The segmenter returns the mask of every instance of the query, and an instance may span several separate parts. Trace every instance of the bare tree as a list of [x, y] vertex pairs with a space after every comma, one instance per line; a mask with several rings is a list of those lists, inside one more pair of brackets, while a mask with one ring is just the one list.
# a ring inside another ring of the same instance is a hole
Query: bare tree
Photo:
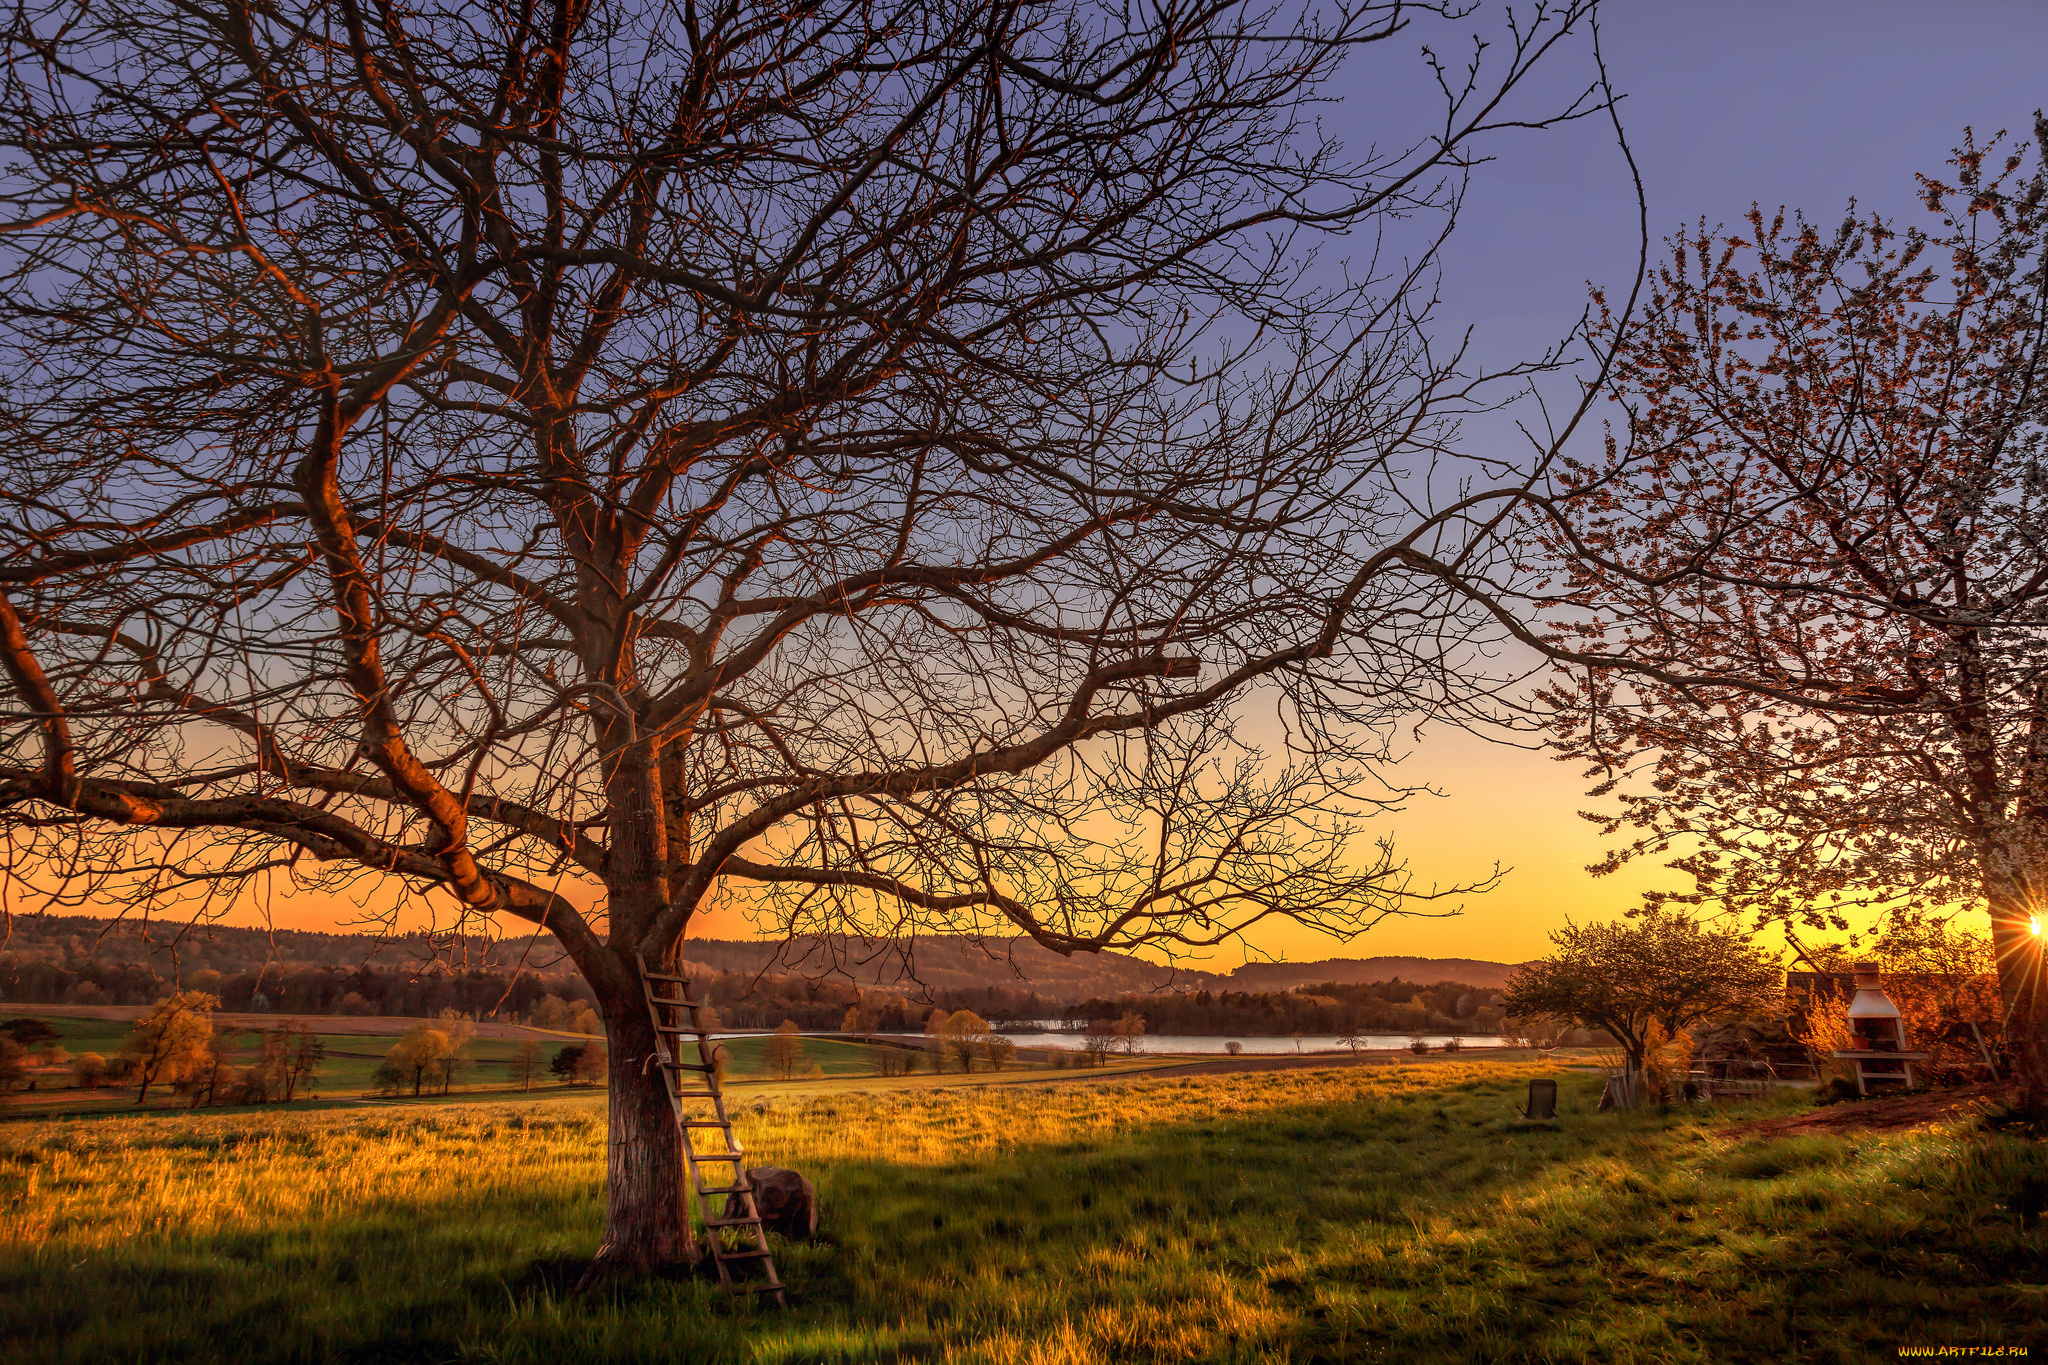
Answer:
[[528, 1039], [520, 1044], [511, 1065], [511, 1071], [523, 1091], [530, 1091], [534, 1076], [538, 1073], [543, 1049], [538, 1040]]
[[[1402, 794], [1374, 780], [1397, 720], [1464, 704], [1474, 657], [1455, 577], [1501, 515], [1496, 466], [1453, 467], [1445, 445], [1482, 379], [1429, 339], [1437, 249], [1486, 134], [1602, 110], [1605, 85], [1539, 112], [1520, 95], [1536, 65], [1586, 29], [1588, 2], [1520, 10], [1466, 62], [1428, 58], [1443, 105], [1416, 139], [1347, 152], [1311, 118], [1346, 55], [1464, 11], [1362, 0], [1319, 9], [1039, 4], [573, 0], [494, 10], [452, 0], [88, 4], [48, 0], [5, 20], [6, 474], [0, 523], [0, 660], [10, 685], [0, 789], [12, 871], [100, 903], [229, 898], [252, 877], [388, 881], [463, 916], [516, 916], [552, 931], [597, 993], [612, 1054], [607, 1218], [597, 1266], [643, 1266], [690, 1252], [677, 1145], [633, 964], [671, 961], [694, 915], [720, 895], [740, 898], [785, 930], [1020, 932], [1057, 951], [1213, 944], [1273, 915], [1350, 934], [1424, 895], [1389, 853], [1358, 866], [1342, 853], [1356, 820]], [[1286, 749], [1269, 761], [1223, 723], [1233, 704], [1271, 716]], [[1318, 244], [1342, 232], [1359, 244], [1344, 270], [1314, 264]]]
[[793, 1021], [785, 1019], [772, 1034], [767, 1036], [764, 1048], [764, 1065], [782, 1080], [789, 1080], [804, 1056], [805, 1044], [798, 1027]]

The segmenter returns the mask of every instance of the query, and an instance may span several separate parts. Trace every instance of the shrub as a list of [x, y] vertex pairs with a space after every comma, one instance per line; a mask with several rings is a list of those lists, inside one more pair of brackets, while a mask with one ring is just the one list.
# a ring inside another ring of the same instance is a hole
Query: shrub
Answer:
[[565, 1084], [573, 1083], [581, 1057], [588, 1045], [579, 1045], [562, 1046], [551, 1060], [548, 1070]]
[[0, 1034], [0, 1093], [6, 1093], [14, 1089], [24, 1077], [26, 1070], [27, 1049], [11, 1037]]
[[371, 1080], [372, 1085], [376, 1092], [383, 1095], [397, 1095], [407, 1083], [406, 1073], [388, 1056], [374, 1071]]
[[59, 1031], [42, 1019], [25, 1017], [11, 1019], [0, 1025], [0, 1032], [10, 1037], [27, 1049], [33, 1049], [57, 1042], [61, 1036]]

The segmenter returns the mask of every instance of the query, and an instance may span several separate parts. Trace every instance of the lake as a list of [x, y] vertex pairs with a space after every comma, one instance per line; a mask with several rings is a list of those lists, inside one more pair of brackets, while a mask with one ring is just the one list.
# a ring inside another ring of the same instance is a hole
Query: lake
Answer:
[[[1244, 1035], [1230, 1036], [1157, 1035], [1138, 1038], [1138, 1051], [1149, 1053], [1225, 1054], [1227, 1042], [1238, 1041], [1246, 1055], [1296, 1054], [1296, 1040], [1291, 1037]], [[1004, 1030], [1002, 1034], [1020, 1047], [1082, 1049], [1084, 1042], [1082, 1033], [1074, 1031], [1025, 1032]], [[1300, 1053], [1350, 1050], [1333, 1035], [1303, 1035], [1299, 1042]], [[1401, 1034], [1365, 1034], [1365, 1046], [1374, 1049], [1406, 1049], [1415, 1035]], [[1458, 1039], [1462, 1047], [1475, 1049], [1501, 1047], [1501, 1038], [1490, 1035], [1468, 1035]], [[1449, 1035], [1421, 1035], [1433, 1050], [1441, 1050]]]

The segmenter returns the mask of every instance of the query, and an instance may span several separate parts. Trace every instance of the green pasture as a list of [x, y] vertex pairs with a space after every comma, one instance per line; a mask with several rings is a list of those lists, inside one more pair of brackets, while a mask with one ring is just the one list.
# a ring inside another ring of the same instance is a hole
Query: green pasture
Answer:
[[1561, 1119], [1527, 1126], [1512, 1114], [1535, 1063], [1447, 1061], [1415, 1066], [1108, 1080], [768, 1092], [739, 1104], [742, 1137], [759, 1161], [802, 1168], [822, 1192], [823, 1236], [780, 1253], [794, 1299], [787, 1312], [725, 1305], [708, 1282], [686, 1274], [632, 1279], [580, 1298], [570, 1289], [599, 1236], [604, 1160], [602, 1097], [590, 1092], [421, 1106], [30, 1121], [0, 1125], [0, 1360], [944, 1362], [1308, 1361], [1856, 1361], [1897, 1359], [1901, 1345], [2048, 1346], [2048, 1233], [2023, 1230], [2010, 1205], [2019, 1180], [2048, 1173], [2041, 1144], [1970, 1119], [1916, 1132], [1758, 1140], [1741, 1127], [1769, 1109], [1595, 1114], [1598, 1077], [1565, 1073]]
[[[873, 1077], [878, 1074], [878, 1058], [887, 1051], [902, 1058], [905, 1049], [831, 1039], [801, 1038], [802, 1054], [791, 1074], [792, 1080], [812, 1077], [814, 1065], [826, 1078]], [[719, 1045], [729, 1051], [727, 1078], [735, 1082], [782, 1079], [781, 1072], [770, 1065], [768, 1057], [769, 1035], [751, 1035], [720, 1040]], [[930, 1074], [932, 1061], [930, 1053], [915, 1056], [920, 1072]], [[946, 1060], [947, 1073], [958, 1075], [958, 1062], [950, 1058]], [[1011, 1072], [1032, 1069], [1021, 1063], [1011, 1063], [1004, 1071]]]
[[[770, 1062], [768, 1035], [752, 1035], [721, 1040], [729, 1056], [728, 1082], [739, 1086], [823, 1081], [833, 1083], [879, 1076], [879, 1060], [886, 1051], [902, 1057], [902, 1049], [832, 1039], [802, 1038], [800, 1057], [787, 1078]], [[334, 1018], [312, 1020], [327, 1052], [305, 1093], [309, 1102], [360, 1099], [373, 1091], [373, 1073], [398, 1038], [398, 1034], [334, 1031]], [[431, 1097], [438, 1101], [520, 1086], [515, 1064], [522, 1038], [473, 1038], [461, 1049], [463, 1062], [450, 1097]], [[110, 1086], [88, 1091], [71, 1087], [68, 1078], [39, 1074], [37, 1092], [17, 1098], [15, 1115], [45, 1109], [71, 1111], [133, 1111], [133, 1088]], [[61, 1046], [74, 1055], [92, 1050], [113, 1058], [130, 1031], [129, 1022], [37, 1014], [31, 1007], [13, 1011], [0, 1008], [0, 1019], [26, 1016], [41, 1018], [61, 1032]], [[537, 1031], [532, 1035], [542, 1046], [541, 1066], [532, 1083], [532, 1094], [562, 1088], [562, 1082], [546, 1070], [547, 1063], [564, 1047], [603, 1043], [600, 1039]], [[229, 1036], [237, 1066], [254, 1061], [261, 1041], [256, 1030], [244, 1027]], [[164, 1086], [152, 1091], [147, 1108], [186, 1108], [190, 1101]], [[920, 1074], [930, 1078], [931, 1058], [919, 1055]], [[1015, 1062], [1004, 1069], [1007, 1076], [1034, 1068]], [[957, 1076], [957, 1063], [949, 1060], [947, 1074]], [[404, 1097], [405, 1102], [423, 1102], [430, 1097]]]

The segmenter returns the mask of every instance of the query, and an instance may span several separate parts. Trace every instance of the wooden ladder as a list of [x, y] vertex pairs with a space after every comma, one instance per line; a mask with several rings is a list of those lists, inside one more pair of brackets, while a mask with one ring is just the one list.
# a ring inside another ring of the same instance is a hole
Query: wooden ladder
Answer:
[[[715, 1045], [703, 1023], [704, 1004], [690, 996], [688, 978], [651, 971], [642, 955], [635, 955], [657, 1041], [653, 1064], [660, 1066], [679, 1132], [688, 1177], [698, 1199], [707, 1238], [723, 1293], [730, 1299], [749, 1294], [772, 1294], [777, 1307], [785, 1306], [784, 1287], [778, 1278], [755, 1194], [726, 1108], [716, 1065]], [[696, 1038], [697, 1063], [681, 1061], [681, 1047], [669, 1044], [687, 1035]], [[761, 1280], [735, 1280], [734, 1265], [758, 1261]], [[744, 1202], [744, 1216], [725, 1217], [721, 1200], [736, 1195]], [[707, 1183], [703, 1167], [724, 1167], [724, 1183]], [[705, 1150], [698, 1145], [716, 1131], [722, 1138], [722, 1150]], [[664, 984], [675, 987], [675, 997], [662, 996], [658, 988]], [[709, 1114], [691, 1107], [709, 1102]]]

